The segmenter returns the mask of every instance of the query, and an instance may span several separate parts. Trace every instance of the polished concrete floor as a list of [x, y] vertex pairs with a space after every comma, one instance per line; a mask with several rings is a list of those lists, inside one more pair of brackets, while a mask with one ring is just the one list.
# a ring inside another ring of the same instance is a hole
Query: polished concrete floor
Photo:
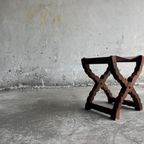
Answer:
[[[136, 111], [132, 108], [122, 106], [120, 120], [115, 121], [111, 120], [108, 115], [105, 115], [96, 111], [85, 111], [84, 108], [86, 98], [91, 87], [83, 87], [79, 88], [61, 88], [39, 89], [29, 89], [0, 92], [0, 144], [144, 144], [144, 111]], [[113, 106], [107, 103], [106, 97], [102, 91], [98, 93], [96, 101], [102, 105], [105, 105], [109, 107]], [[143, 105], [144, 103], [144, 87], [135, 87], [141, 98]], [[115, 96], [118, 92], [119, 88], [113, 85], [112, 89]]]

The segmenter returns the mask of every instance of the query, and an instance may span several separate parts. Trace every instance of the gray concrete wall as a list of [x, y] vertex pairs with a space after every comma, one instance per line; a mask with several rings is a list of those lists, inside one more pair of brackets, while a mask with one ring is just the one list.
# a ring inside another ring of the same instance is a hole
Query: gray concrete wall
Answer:
[[[83, 57], [90, 57], [116, 55], [124, 56], [144, 54], [144, 0], [63, 0], [0, 0], [0, 87], [19, 85], [65, 85], [69, 84], [73, 85], [81, 83], [88, 83], [89, 80], [83, 71], [81, 66], [80, 59]], [[128, 64], [127, 69], [122, 70], [127, 76], [131, 68]], [[97, 72], [103, 71], [103, 67], [96, 68]], [[141, 80], [143, 80], [144, 73], [142, 73]], [[120, 65], [120, 69], [124, 68]]]

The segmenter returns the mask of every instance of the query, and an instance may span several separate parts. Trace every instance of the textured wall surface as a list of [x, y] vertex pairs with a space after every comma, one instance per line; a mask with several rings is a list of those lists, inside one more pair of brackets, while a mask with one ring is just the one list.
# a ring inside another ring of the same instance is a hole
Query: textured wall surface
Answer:
[[[123, 56], [144, 54], [144, 28], [143, 24], [144, 20], [144, 0], [121, 0], [117, 1], [113, 0], [90, 0], [92, 1], [84, 0], [0, 0], [0, 87], [19, 85], [61, 85], [85, 83], [89, 82], [89, 80], [83, 71], [80, 60], [83, 57], [107, 56], [112, 55], [118, 55]], [[123, 73], [128, 74], [132, 66], [128, 64], [127, 69], [122, 69]], [[103, 71], [103, 66], [96, 69], [98, 72]], [[141, 76], [141, 80], [143, 80], [144, 71]], [[120, 65], [120, 69], [124, 68]]]

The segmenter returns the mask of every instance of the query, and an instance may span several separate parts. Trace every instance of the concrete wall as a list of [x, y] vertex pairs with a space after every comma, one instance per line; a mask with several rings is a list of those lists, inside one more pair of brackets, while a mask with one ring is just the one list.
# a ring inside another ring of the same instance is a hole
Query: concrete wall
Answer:
[[[144, 54], [144, 0], [63, 0], [0, 0], [0, 87], [19, 85], [64, 85], [71, 84], [73, 85], [81, 83], [88, 83], [89, 80], [83, 71], [81, 66], [80, 59], [83, 57], [89, 57], [102, 56], [117, 55], [124, 56]], [[131, 68], [128, 64], [128, 69], [124, 69], [123, 72], [127, 75]], [[98, 72], [103, 71], [103, 66], [96, 69]], [[141, 80], [143, 80], [144, 73], [142, 73]], [[121, 70], [124, 66], [119, 66]]]

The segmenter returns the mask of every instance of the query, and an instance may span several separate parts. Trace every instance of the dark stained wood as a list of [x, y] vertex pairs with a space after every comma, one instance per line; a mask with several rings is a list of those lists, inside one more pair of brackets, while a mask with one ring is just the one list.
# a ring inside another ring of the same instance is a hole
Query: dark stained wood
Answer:
[[[113, 111], [109, 108], [104, 107], [97, 104], [90, 103], [88, 104], [91, 109], [95, 109], [99, 111], [107, 114], [111, 114], [112, 112]], [[89, 110], [89, 109], [88, 108], [88, 110]]]
[[[108, 57], [90, 58], [83, 58], [81, 59], [82, 65], [86, 74], [95, 82], [95, 84], [89, 94], [85, 107], [86, 110], [94, 109], [105, 113], [109, 114], [113, 120], [119, 119], [120, 115], [120, 109], [122, 104], [135, 107], [136, 110], [142, 110], [142, 106], [141, 101], [138, 94], [137, 94], [135, 89], [133, 87], [142, 70], [144, 63], [144, 57], [141, 55], [134, 57], [126, 57], [112, 56]], [[118, 68], [117, 65], [118, 62], [135, 62], [136, 64], [134, 71], [127, 79], [123, 77]], [[111, 109], [98, 105], [92, 103], [94, 99], [95, 96], [100, 89], [102, 89], [105, 93], [108, 99], [109, 104], [110, 103], [114, 103], [114, 105], [112, 109]], [[105, 83], [106, 79], [110, 76], [111, 73], [116, 81], [117, 80], [120, 85], [121, 85], [121, 89], [117, 97], [115, 98], [113, 97], [111, 92], [107, 85]], [[93, 73], [89, 65], [92, 64], [108, 64], [108, 66], [105, 72], [99, 77]], [[133, 101], [125, 100], [128, 94], [131, 96]]]

